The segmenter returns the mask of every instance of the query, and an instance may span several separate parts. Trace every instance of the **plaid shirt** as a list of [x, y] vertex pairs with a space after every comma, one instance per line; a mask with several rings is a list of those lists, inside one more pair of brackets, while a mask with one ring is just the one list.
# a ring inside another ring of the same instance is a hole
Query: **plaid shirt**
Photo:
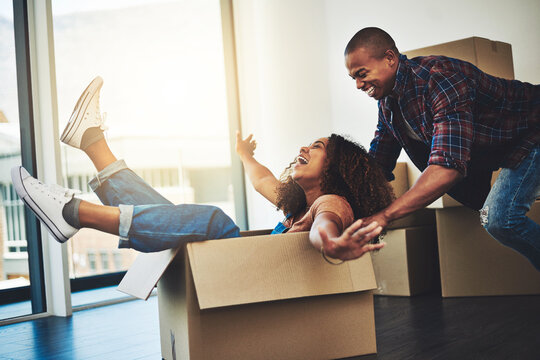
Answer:
[[[433, 164], [456, 169], [466, 177], [472, 167], [470, 163], [487, 165], [492, 171], [500, 167], [516, 168], [532, 149], [540, 143], [540, 86], [513, 80], [507, 80], [486, 74], [468, 62], [441, 56], [418, 57], [410, 59], [400, 54], [395, 84], [392, 93], [379, 101], [379, 119], [375, 137], [370, 146], [370, 153], [383, 168], [388, 179], [393, 180], [392, 170], [403, 147], [413, 162], [422, 170]], [[413, 140], [408, 134], [412, 130], [422, 141]]]

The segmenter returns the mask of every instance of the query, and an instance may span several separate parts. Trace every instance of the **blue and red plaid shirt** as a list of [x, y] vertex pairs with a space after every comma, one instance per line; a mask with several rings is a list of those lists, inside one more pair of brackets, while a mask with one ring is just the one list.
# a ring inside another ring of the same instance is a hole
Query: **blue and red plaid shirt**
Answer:
[[[370, 146], [370, 153], [383, 168], [388, 180], [393, 180], [392, 170], [403, 147], [413, 162], [422, 170], [429, 165], [434, 164], [456, 169], [466, 177], [472, 168], [471, 159], [476, 164], [483, 164], [494, 170], [500, 167], [516, 168], [532, 149], [540, 143], [540, 86], [513, 80], [507, 80], [486, 74], [470, 63], [456, 59], [440, 56], [419, 57], [408, 59], [405, 55], [400, 55], [394, 88], [391, 94], [379, 101], [379, 119], [375, 137]], [[419, 139], [415, 140], [406, 133], [412, 131]]]

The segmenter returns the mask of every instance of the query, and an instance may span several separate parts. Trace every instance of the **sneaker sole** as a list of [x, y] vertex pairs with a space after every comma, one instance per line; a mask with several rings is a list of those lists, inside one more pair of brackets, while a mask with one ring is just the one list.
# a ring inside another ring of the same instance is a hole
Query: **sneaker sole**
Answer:
[[70, 145], [69, 143], [77, 132], [82, 123], [82, 120], [87, 109], [91, 101], [97, 92], [102, 87], [103, 83], [103, 79], [99, 76], [92, 80], [92, 81], [83, 92], [77, 102], [70, 118], [60, 138], [63, 143]]
[[11, 176], [13, 184], [17, 193], [21, 199], [34, 213], [43, 224], [45, 224], [49, 231], [57, 241], [61, 243], [65, 243], [69, 239], [58, 229], [54, 223], [41, 209], [33, 200], [27, 192], [23, 182], [21, 171], [22, 167], [18, 166], [11, 169]]

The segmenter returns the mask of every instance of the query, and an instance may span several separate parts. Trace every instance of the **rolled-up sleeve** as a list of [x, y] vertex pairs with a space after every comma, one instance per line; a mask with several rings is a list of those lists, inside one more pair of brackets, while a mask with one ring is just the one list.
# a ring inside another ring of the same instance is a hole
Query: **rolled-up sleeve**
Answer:
[[465, 177], [467, 173], [467, 163], [470, 159], [472, 145], [474, 138], [473, 113], [473, 104], [475, 95], [474, 86], [469, 86], [465, 77], [459, 73], [449, 73], [437, 72], [432, 74], [428, 87], [433, 117], [433, 135], [428, 165], [438, 165], [458, 170]]

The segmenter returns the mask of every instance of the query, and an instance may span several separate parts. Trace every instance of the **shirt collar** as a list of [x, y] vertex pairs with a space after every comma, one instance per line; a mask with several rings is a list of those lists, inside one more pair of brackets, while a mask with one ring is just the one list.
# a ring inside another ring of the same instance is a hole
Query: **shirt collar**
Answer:
[[398, 70], [397, 68], [395, 83], [390, 95], [396, 98], [400, 98], [403, 94], [408, 76], [406, 61], [407, 61], [407, 57], [401, 53], [399, 56]]

